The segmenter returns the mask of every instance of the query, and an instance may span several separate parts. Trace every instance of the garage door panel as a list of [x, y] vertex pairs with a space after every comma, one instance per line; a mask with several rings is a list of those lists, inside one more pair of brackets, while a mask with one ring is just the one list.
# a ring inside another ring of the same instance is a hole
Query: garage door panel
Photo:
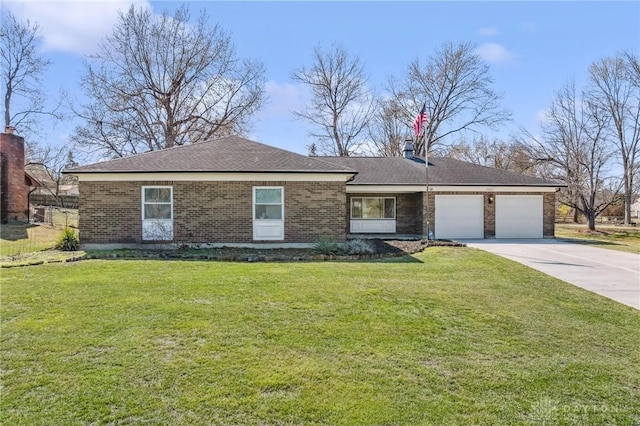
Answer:
[[543, 197], [540, 195], [498, 195], [496, 198], [496, 211], [495, 216], [496, 224], [496, 238], [543, 238]]
[[484, 238], [484, 200], [482, 195], [437, 195], [435, 198], [435, 237], [439, 239], [461, 239], [466, 238], [473, 239]]

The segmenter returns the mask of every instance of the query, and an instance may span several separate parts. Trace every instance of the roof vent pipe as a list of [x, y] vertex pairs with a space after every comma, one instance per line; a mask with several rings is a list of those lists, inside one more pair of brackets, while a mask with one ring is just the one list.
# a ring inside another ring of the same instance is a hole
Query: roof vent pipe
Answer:
[[403, 157], [406, 158], [413, 158], [414, 156], [414, 147], [412, 141], [409, 139], [405, 141], [403, 149]]

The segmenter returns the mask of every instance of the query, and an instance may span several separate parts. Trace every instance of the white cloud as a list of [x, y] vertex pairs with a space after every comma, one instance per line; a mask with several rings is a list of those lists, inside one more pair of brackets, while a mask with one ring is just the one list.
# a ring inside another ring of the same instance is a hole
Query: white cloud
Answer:
[[494, 37], [500, 34], [500, 32], [497, 27], [491, 26], [489, 27], [483, 27], [478, 30], [478, 34], [481, 36], [486, 37]]
[[511, 64], [515, 59], [515, 55], [502, 45], [495, 43], [491, 42], [489, 43], [483, 43], [476, 49], [476, 53], [482, 58], [488, 62], [500, 65], [504, 65]]
[[133, 2], [129, 0], [89, 1], [38, 1], [28, 0], [17, 3], [11, 2], [6, 3], [8, 7], [19, 19], [28, 19], [39, 24], [44, 43], [44, 49], [48, 51], [59, 51], [80, 54], [87, 54], [94, 53], [100, 40], [106, 35], [110, 33], [117, 20], [119, 10], [126, 11], [132, 3], [139, 7], [151, 7], [146, 0], [137, 0]]
[[265, 83], [265, 90], [268, 97], [268, 101], [264, 108], [258, 114], [260, 118], [287, 117], [291, 117], [291, 111], [303, 108], [310, 96], [309, 90], [300, 84], [288, 83], [280, 83], [276, 81], [270, 80]]
[[540, 125], [548, 122], [548, 110], [546, 109], [542, 109], [538, 111], [537, 111], [534, 117], [535, 122]]

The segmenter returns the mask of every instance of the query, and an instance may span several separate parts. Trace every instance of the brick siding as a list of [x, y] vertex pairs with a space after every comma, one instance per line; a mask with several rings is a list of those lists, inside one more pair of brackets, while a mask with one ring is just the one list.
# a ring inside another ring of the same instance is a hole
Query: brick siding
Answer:
[[[82, 243], [142, 243], [141, 186], [173, 186], [174, 207], [174, 243], [267, 243], [271, 241], [254, 241], [252, 221], [252, 187], [257, 186], [281, 186], [285, 188], [285, 238], [283, 243], [308, 243], [324, 237], [343, 242], [349, 231], [350, 197], [387, 197], [392, 196], [396, 198], [396, 233], [428, 235], [426, 220], [426, 203], [424, 193], [398, 194], [346, 194], [344, 182], [289, 182], [267, 181], [237, 182], [189, 182], [155, 181], [150, 182], [80, 182], [79, 223]], [[495, 234], [495, 201], [489, 204], [489, 196], [504, 195], [543, 195], [543, 234], [545, 238], [554, 237], [555, 193], [515, 192], [469, 192], [464, 195], [484, 195], [484, 228], [485, 238], [493, 238]], [[429, 192], [430, 229], [435, 230], [435, 195], [461, 195], [456, 192]]]
[[[545, 193], [529, 192], [467, 192], [463, 193], [455, 192], [434, 192], [429, 192], [429, 216], [431, 223], [430, 229], [435, 230], [435, 195], [482, 195], [484, 199], [484, 238], [495, 238], [495, 197], [500, 195], [543, 195], [543, 238], [553, 238], [555, 233], [555, 192], [549, 192]], [[426, 203], [423, 202], [422, 210], [422, 214], [426, 215]], [[494, 203], [489, 203], [489, 196], [494, 196]], [[426, 223], [424, 229], [426, 236]]]
[[22, 137], [8, 133], [0, 133], [0, 220], [4, 223], [10, 220], [26, 220], [28, 207], [28, 195], [30, 188], [25, 183], [25, 165], [24, 140]]
[[289, 182], [267, 181], [237, 182], [182, 182], [164, 181], [142, 182], [84, 182], [80, 181], [79, 222], [81, 243], [142, 243], [141, 186], [160, 186], [167, 185], [173, 187], [174, 237], [173, 243], [269, 243], [269, 241], [254, 241], [252, 219], [252, 187], [257, 186], [283, 186], [285, 195], [285, 239], [279, 243], [307, 243], [325, 237], [344, 242], [347, 215], [345, 209], [345, 186], [343, 182]]

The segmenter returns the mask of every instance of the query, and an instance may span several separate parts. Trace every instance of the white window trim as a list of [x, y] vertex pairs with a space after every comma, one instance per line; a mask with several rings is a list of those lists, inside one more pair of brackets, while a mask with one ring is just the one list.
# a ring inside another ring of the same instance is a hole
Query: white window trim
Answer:
[[[258, 241], [281, 241], [285, 239], [284, 233], [285, 213], [285, 188], [282, 186], [254, 186], [252, 189], [252, 207], [253, 229], [253, 240]], [[261, 203], [257, 205], [280, 205], [281, 211], [281, 219], [264, 219], [256, 218], [256, 191], [261, 189], [279, 189], [281, 196], [280, 203]], [[269, 230], [276, 230], [277, 234], [268, 231]], [[263, 232], [267, 230], [266, 236]]]
[[150, 186], [141, 186], [141, 214], [142, 220], [154, 220], [145, 218], [145, 210], [144, 208], [146, 204], [169, 204], [169, 203], [161, 203], [155, 202], [151, 203], [147, 203], [145, 199], [145, 189], [169, 189], [170, 193], [170, 203], [171, 209], [170, 210], [171, 214], [170, 218], [165, 220], [173, 220], [173, 186], [162, 186], [154, 185]]
[[[168, 241], [173, 240], [173, 231], [174, 207], [173, 186], [163, 185], [151, 185], [147, 186], [141, 186], [141, 209], [142, 233], [142, 240], [153, 241], [162, 240], [166, 240]], [[170, 204], [170, 219], [145, 219], [145, 204]], [[145, 238], [145, 232], [146, 224], [155, 223], [161, 224], [163, 223], [170, 224], [170, 235], [166, 235], [166, 238]], [[145, 191], [147, 189], [169, 189], [170, 193], [170, 203], [157, 203], [159, 202], [149, 203], [146, 202]]]
[[[267, 220], [280, 221], [284, 221], [284, 200], [285, 196], [284, 191], [284, 187], [278, 186], [254, 186], [253, 189], [252, 212], [253, 220]], [[280, 203], [261, 203], [258, 205], [281, 205], [281, 219], [264, 219], [256, 218], [256, 190], [260, 189], [280, 189], [281, 193], [281, 198]]]
[[[350, 219], [353, 220], [393, 220], [395, 221], [397, 217], [397, 201], [396, 197], [370, 197], [354, 196], [350, 198]], [[360, 200], [369, 199], [393, 199], [394, 203], [393, 218], [353, 218], [353, 199], [362, 199]]]

